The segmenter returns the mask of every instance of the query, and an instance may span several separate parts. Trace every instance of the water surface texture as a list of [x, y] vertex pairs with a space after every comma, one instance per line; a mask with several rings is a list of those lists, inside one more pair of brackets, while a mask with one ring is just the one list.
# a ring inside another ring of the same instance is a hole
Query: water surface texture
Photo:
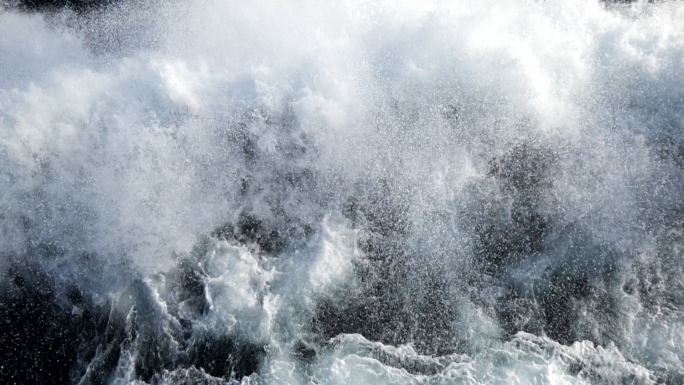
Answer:
[[684, 384], [684, 2], [614, 4], [588, 0], [508, 1], [314, 0], [37, 2], [3, 1], [0, 12], [0, 384]]

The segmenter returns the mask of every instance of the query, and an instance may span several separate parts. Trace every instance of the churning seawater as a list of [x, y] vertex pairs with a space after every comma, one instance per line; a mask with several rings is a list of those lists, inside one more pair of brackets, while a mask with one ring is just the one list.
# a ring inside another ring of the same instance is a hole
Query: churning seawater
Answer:
[[612, 4], [590, 0], [432, 1], [390, 0], [120, 1], [98, 6], [31, 11], [12, 1], [0, 5], [0, 383], [164, 384], [684, 384], [684, 2]]

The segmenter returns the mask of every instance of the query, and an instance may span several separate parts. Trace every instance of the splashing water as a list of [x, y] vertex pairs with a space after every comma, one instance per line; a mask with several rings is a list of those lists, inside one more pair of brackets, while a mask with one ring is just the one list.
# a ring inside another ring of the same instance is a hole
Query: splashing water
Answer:
[[157, 384], [647, 384], [684, 382], [684, 111], [684, 2], [612, 5], [593, 1], [269, 1], [123, 1], [31, 12], [14, 3], [0, 3], [0, 323], [0, 383]]

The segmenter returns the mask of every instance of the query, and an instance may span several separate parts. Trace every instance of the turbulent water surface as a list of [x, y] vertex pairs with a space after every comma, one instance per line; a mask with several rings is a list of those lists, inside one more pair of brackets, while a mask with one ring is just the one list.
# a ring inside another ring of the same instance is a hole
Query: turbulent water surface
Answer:
[[256, 0], [18, 2], [3, 0], [0, 9], [0, 383], [161, 384], [684, 384], [684, 2], [613, 4], [589, 0], [560, 1]]

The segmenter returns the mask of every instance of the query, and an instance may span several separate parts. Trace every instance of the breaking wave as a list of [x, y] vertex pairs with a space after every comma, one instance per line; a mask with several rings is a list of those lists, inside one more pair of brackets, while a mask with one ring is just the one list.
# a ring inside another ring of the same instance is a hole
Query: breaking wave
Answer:
[[83, 0], [68, 6], [41, 7], [38, 1], [0, 3], [0, 383], [154, 384], [682, 384], [684, 378], [684, 2], [610, 4], [593, 1], [270, 1], [107, 1], [100, 5]]

